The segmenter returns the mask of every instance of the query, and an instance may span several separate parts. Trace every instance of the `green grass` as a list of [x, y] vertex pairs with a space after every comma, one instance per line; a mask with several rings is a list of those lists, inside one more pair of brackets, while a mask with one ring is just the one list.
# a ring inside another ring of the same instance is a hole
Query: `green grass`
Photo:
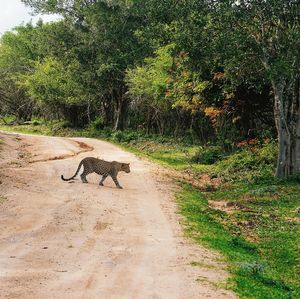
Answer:
[[27, 125], [17, 126], [18, 125], [12, 126], [0, 125], [0, 130], [6, 131], [9, 132], [17, 132], [27, 134], [40, 135], [44, 135], [51, 136], [51, 132], [45, 125], [45, 128], [40, 127], [36, 129], [32, 128], [32, 126], [31, 125]]
[[[260, 198], [251, 197], [248, 191], [261, 187], [257, 185], [247, 186], [239, 182], [238, 195], [235, 188], [226, 189], [211, 193], [202, 193], [188, 185], [183, 185], [183, 190], [176, 196], [181, 212], [185, 217], [186, 233], [200, 243], [221, 253], [229, 264], [229, 270], [232, 274], [231, 283], [233, 290], [243, 298], [300, 298], [300, 258], [299, 247], [300, 243], [299, 216], [295, 210], [300, 204], [300, 187], [293, 183], [279, 186], [276, 196], [266, 194]], [[240, 207], [230, 214], [210, 207], [208, 200], [226, 200], [228, 198]]]
[[[219, 190], [204, 193], [186, 184], [182, 184], [182, 191], [177, 193], [177, 198], [179, 209], [185, 220], [185, 229], [188, 235], [196, 240], [200, 244], [217, 251], [226, 259], [231, 276], [228, 285], [242, 298], [279, 298], [300, 298], [300, 213], [296, 211], [300, 204], [300, 190], [299, 177], [286, 181], [275, 179], [273, 175], [276, 150], [275, 142], [271, 142], [252, 148], [244, 148], [230, 154], [224, 154], [216, 147], [201, 147], [197, 145], [191, 145], [165, 137], [146, 135], [141, 132], [114, 132], [109, 129], [97, 130], [92, 126], [84, 130], [70, 129], [61, 122], [54, 122], [47, 124], [16, 126], [0, 126], [0, 129], [47, 135], [91, 137], [105, 139], [118, 144], [130, 151], [142, 156], [147, 157], [167, 167], [180, 171], [188, 170], [196, 175], [206, 173], [214, 177], [219, 177], [223, 182]], [[221, 202], [231, 206], [231, 213], [212, 208], [212, 202]], [[202, 266], [194, 261], [193, 266]], [[202, 162], [206, 164], [201, 164], [194, 161]]]

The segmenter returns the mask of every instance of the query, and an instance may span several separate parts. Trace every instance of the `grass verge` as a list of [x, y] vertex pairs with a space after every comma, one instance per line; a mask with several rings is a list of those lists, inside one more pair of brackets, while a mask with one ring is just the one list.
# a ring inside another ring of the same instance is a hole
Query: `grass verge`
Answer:
[[[184, 184], [181, 192], [176, 195], [181, 214], [185, 216], [186, 233], [200, 243], [219, 252], [225, 257], [232, 275], [230, 285], [233, 290], [243, 298], [300, 298], [300, 288], [299, 245], [300, 233], [299, 229], [300, 217], [296, 209], [300, 204], [299, 193], [300, 189], [298, 183], [279, 184], [272, 188], [277, 193], [269, 192], [268, 188], [258, 185], [248, 185], [240, 183], [237, 184], [225, 184], [217, 192], [200, 192], [189, 185]], [[226, 203], [233, 207], [230, 212], [212, 208], [211, 201]]]

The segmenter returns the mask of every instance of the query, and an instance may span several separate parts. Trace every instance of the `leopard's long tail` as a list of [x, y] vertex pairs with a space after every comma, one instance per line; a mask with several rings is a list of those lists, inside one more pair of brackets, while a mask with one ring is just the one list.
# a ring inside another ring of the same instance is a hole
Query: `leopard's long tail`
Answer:
[[64, 181], [69, 181], [75, 178], [78, 174], [82, 165], [83, 165], [83, 161], [80, 162], [75, 174], [70, 178], [67, 179], [62, 176], [64, 175], [61, 175], [61, 179]]

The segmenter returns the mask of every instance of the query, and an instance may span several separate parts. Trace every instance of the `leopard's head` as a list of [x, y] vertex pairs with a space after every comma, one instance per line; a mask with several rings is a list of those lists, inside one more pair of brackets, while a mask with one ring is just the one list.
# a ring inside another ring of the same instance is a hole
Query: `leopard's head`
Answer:
[[127, 173], [130, 173], [130, 168], [129, 163], [122, 163], [121, 168], [121, 170]]

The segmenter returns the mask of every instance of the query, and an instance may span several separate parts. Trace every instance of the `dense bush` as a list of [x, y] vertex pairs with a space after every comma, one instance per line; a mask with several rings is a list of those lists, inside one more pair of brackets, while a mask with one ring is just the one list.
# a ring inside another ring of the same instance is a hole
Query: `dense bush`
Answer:
[[274, 171], [276, 159], [276, 144], [272, 142], [267, 144], [253, 148], [246, 148], [234, 153], [221, 161], [217, 162], [217, 171], [221, 177], [225, 180], [241, 180], [252, 181], [264, 179], [268, 179], [273, 178]]
[[104, 122], [102, 117], [98, 117], [93, 121], [91, 122], [90, 127], [96, 130], [100, 130], [104, 129]]
[[202, 164], [206, 164], [208, 165], [213, 164], [218, 161], [222, 159], [225, 155], [224, 150], [219, 146], [211, 146], [207, 147], [201, 147], [195, 155], [191, 158], [191, 162]]

